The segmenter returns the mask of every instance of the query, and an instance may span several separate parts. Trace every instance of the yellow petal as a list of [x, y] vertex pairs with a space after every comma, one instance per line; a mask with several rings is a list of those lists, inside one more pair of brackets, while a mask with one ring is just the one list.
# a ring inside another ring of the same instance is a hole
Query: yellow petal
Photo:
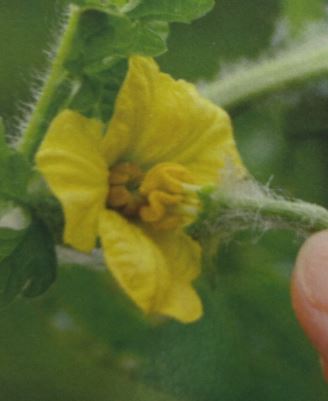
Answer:
[[99, 224], [99, 233], [106, 261], [109, 268], [123, 289], [132, 299], [136, 304], [146, 312], [155, 312], [162, 296], [169, 284], [169, 275], [164, 258], [157, 246], [144, 233], [139, 227], [130, 223], [118, 213], [110, 210], [106, 210], [101, 213]]
[[160, 72], [156, 62], [150, 58], [135, 56], [130, 59], [128, 74], [117, 98], [115, 110], [105, 140], [105, 151], [110, 163], [115, 163], [119, 158], [133, 161], [147, 168], [161, 162], [172, 161], [186, 165], [191, 171], [199, 184], [209, 183], [217, 179], [219, 170], [227, 163], [241, 167], [241, 163], [233, 137], [230, 119], [224, 110], [216, 106], [201, 96], [193, 85], [181, 80], [174, 80], [170, 75]]
[[[184, 322], [190, 322], [200, 317], [202, 308], [198, 296], [191, 287], [190, 282], [198, 275], [199, 265], [195, 266], [195, 260], [199, 261], [199, 249], [195, 250], [194, 244], [190, 246], [191, 239], [172, 236], [172, 243], [168, 236], [158, 236], [155, 240], [139, 227], [130, 223], [117, 213], [108, 210], [101, 213], [99, 232], [107, 265], [123, 289], [140, 308], [147, 313], [158, 313], [173, 317]], [[175, 248], [173, 242], [180, 246]]]
[[36, 156], [37, 167], [42, 173], [51, 189], [60, 201], [63, 207], [65, 218], [64, 242], [82, 251], [90, 251], [94, 246], [97, 233], [97, 226], [99, 213], [104, 207], [105, 198], [108, 191], [108, 172], [106, 163], [101, 153], [102, 129], [101, 123], [92, 119], [88, 119], [77, 113], [66, 109], [54, 119]]
[[190, 283], [200, 275], [201, 259], [201, 250], [199, 244], [181, 231], [173, 232], [155, 230], [150, 234], [161, 250], [170, 273], [170, 285], [166, 294], [162, 299], [162, 302], [158, 309], [158, 312], [175, 318], [185, 323], [193, 322], [201, 317], [203, 312], [202, 304], [198, 295]]

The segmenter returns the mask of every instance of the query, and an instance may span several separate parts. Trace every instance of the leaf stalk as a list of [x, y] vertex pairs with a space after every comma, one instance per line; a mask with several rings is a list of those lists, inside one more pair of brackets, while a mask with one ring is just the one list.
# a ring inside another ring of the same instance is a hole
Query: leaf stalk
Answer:
[[19, 149], [31, 162], [43, 137], [47, 126], [49, 114], [53, 106], [53, 98], [59, 86], [67, 77], [65, 65], [72, 51], [74, 40], [76, 36], [81, 13], [81, 9], [71, 4], [69, 12], [68, 20], [59, 43], [58, 49], [52, 62], [50, 71], [42, 89], [41, 93], [28, 122], [27, 126], [18, 145]]
[[328, 76], [328, 38], [320, 36], [311, 42], [282, 53], [274, 57], [252, 65], [241, 68], [232, 73], [213, 82], [200, 85], [200, 90], [205, 96], [221, 106], [228, 109], [232, 108], [240, 104], [266, 94], [270, 94], [298, 83], [302, 83], [311, 79], [323, 76]]

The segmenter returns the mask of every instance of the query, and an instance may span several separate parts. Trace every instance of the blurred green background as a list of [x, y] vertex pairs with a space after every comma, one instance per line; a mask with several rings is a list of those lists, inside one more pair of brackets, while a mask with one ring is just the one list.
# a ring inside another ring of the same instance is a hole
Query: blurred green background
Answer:
[[[186, 326], [174, 322], [146, 321], [120, 292], [107, 273], [95, 268], [65, 266], [60, 269], [58, 281], [46, 295], [35, 301], [18, 300], [6, 310], [0, 311], [0, 401], [128, 401], [133, 400], [150, 401], [319, 401], [328, 399], [328, 388], [322, 380], [317, 357], [298, 326], [292, 312], [289, 297], [289, 276], [301, 238], [286, 232], [258, 232], [251, 230], [222, 247], [218, 260], [216, 285], [210, 285], [206, 276], [197, 283], [205, 304], [205, 316], [200, 322]], [[328, 187], [325, 180], [328, 172], [328, 80], [320, 80], [248, 103], [229, 111], [233, 118], [238, 146], [247, 166], [256, 178], [289, 195], [328, 206]], [[212, 13], [191, 25], [173, 25], [169, 43], [169, 52], [159, 59], [164, 70], [189, 80], [213, 79], [219, 70], [244, 59], [253, 59], [272, 53], [303, 34], [309, 24], [325, 21], [325, 0], [255, 0], [248, 2], [241, 0], [220, 0]], [[17, 130], [46, 71], [47, 59], [62, 21], [63, 2], [52, 0], [12, 0], [0, 3], [0, 113], [4, 118], [10, 135], [17, 136]]]

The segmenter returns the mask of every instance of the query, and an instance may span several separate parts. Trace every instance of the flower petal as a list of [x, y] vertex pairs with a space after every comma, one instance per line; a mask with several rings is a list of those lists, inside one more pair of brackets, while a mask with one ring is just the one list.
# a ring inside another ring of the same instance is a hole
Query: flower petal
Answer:
[[161, 250], [170, 273], [170, 285], [157, 312], [171, 316], [185, 323], [189, 323], [198, 319], [202, 316], [203, 310], [199, 296], [194, 289], [191, 284], [200, 274], [201, 260], [201, 249], [198, 243], [181, 231], [173, 232], [158, 230], [153, 230], [151, 236]]
[[160, 72], [156, 62], [150, 58], [135, 56], [130, 59], [129, 71], [117, 98], [115, 110], [105, 140], [107, 156], [112, 164], [120, 158], [134, 161], [147, 169], [157, 163], [168, 161], [182, 163], [191, 170], [199, 184], [214, 182], [217, 178], [219, 169], [223, 167], [226, 162], [241, 167], [241, 161], [234, 141], [229, 117], [225, 111], [202, 97], [193, 85], [181, 80], [174, 80], [170, 75]]
[[[199, 267], [195, 268], [195, 253], [199, 256], [199, 249], [195, 252], [194, 245], [190, 248], [190, 242], [186, 236], [183, 241], [178, 237], [170, 241], [169, 236], [159, 235], [155, 240], [139, 227], [130, 223], [117, 213], [107, 210], [101, 213], [99, 231], [106, 261], [109, 268], [121, 286], [134, 302], [147, 313], [161, 313], [185, 322], [193, 321], [201, 315], [201, 305], [198, 297], [190, 285], [191, 280], [198, 274]], [[179, 247], [173, 247], [174, 240]], [[166, 252], [172, 253], [167, 256]]]
[[166, 291], [169, 284], [169, 276], [164, 258], [157, 246], [144, 233], [139, 227], [130, 223], [124, 218], [116, 212], [110, 210], [106, 210], [101, 213], [99, 224], [99, 233], [106, 261], [110, 270], [126, 293], [131, 297], [136, 304], [146, 312], [152, 312], [156, 311], [161, 294]]
[[66, 109], [54, 119], [38, 152], [36, 158], [37, 166], [45, 178], [50, 187], [63, 206], [65, 217], [65, 223], [64, 242], [82, 251], [88, 252], [94, 247], [97, 233], [97, 226], [99, 213], [104, 207], [105, 200], [108, 190], [108, 173], [107, 166], [101, 152], [102, 137], [101, 133], [102, 127], [101, 123], [92, 119], [88, 119], [77, 113]]

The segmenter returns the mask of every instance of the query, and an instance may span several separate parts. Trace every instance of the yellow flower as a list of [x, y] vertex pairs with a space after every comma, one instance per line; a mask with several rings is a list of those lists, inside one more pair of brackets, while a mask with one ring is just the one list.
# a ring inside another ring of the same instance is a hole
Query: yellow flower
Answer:
[[200, 96], [193, 85], [181, 80], [176, 81], [166, 74], [160, 72], [156, 63], [150, 58], [135, 56], [130, 59], [128, 72], [117, 98], [113, 116], [107, 127], [95, 119], [89, 119], [71, 110], [62, 111], [53, 121], [37, 154], [37, 165], [52, 190], [63, 206], [65, 218], [64, 242], [81, 251], [88, 252], [93, 249], [99, 235], [107, 265], [121, 286], [136, 304], [146, 312], [163, 314], [184, 322], [194, 321], [202, 315], [202, 305], [191, 283], [200, 274], [201, 252], [199, 244], [184, 233], [183, 227], [188, 221], [188, 211], [194, 210], [197, 200], [190, 189], [194, 185], [203, 185], [217, 182], [226, 161], [242, 166], [234, 142], [229, 116], [223, 110]]

